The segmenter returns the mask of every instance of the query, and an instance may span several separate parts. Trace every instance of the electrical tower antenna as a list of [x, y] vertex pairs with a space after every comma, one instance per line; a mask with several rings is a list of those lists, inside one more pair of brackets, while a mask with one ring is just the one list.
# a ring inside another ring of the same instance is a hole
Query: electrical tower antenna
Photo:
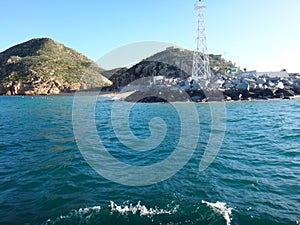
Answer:
[[194, 52], [193, 61], [192, 75], [192, 79], [196, 81], [202, 81], [209, 80], [211, 77], [211, 73], [209, 63], [209, 59], [207, 47], [206, 34], [204, 18], [204, 12], [206, 7], [201, 0], [199, 0], [195, 5], [195, 9], [197, 12], [197, 19], [196, 40], [196, 47]]

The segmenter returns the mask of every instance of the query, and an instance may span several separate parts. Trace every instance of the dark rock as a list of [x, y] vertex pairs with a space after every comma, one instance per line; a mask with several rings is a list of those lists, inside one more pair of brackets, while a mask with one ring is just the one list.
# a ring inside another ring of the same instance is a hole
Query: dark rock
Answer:
[[293, 88], [295, 92], [295, 94], [300, 95], [300, 84], [297, 85], [296, 83], [293, 87]]
[[275, 96], [278, 98], [282, 98], [295, 96], [295, 92], [293, 90], [279, 89], [275, 91]]
[[240, 96], [242, 93], [242, 92], [235, 89], [229, 89], [231, 90], [226, 90], [224, 91], [224, 95], [231, 98], [231, 100], [238, 101], [236, 100], [241, 100], [240, 97]]
[[144, 91], [137, 91], [132, 94], [126, 98], [125, 97], [125, 101], [132, 102], [147, 102], [151, 103], [152, 102], [174, 102], [178, 101], [181, 102], [185, 102], [192, 101], [192, 100], [189, 95], [185, 92], [180, 90], [181, 89], [175, 89], [173, 90], [169, 88], [160, 88], [156, 87], [158, 88], [149, 88], [148, 90]]
[[259, 99], [274, 98], [275, 96], [273, 90], [274, 89], [267, 88], [265, 89], [255, 89], [254, 92], [255, 94], [258, 98]]

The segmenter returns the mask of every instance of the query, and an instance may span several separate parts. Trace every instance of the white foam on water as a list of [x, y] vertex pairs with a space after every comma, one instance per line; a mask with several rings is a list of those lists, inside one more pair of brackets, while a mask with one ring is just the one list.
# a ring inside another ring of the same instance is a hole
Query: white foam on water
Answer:
[[169, 210], [154, 208], [150, 208], [148, 209], [145, 205], [141, 205], [141, 204], [140, 200], [136, 206], [133, 206], [132, 204], [121, 206], [118, 205], [112, 201], [111, 200], [110, 207], [111, 211], [116, 212], [123, 214], [127, 213], [138, 214], [141, 216], [152, 216], [156, 215], [169, 214], [169, 215], [173, 214], [177, 212], [177, 207], [172, 208], [174, 209]]
[[92, 211], [96, 212], [100, 212], [101, 208], [100, 206], [92, 206], [94, 207], [82, 208], [81, 208], [77, 211], [78, 213], [84, 215], [82, 214], [90, 213]]
[[[165, 214], [169, 215], [174, 214], [176, 213], [179, 207], [178, 205], [173, 208], [169, 210], [164, 209], [160, 209], [156, 207], [154, 208], [148, 208], [144, 205], [142, 205], [140, 201], [135, 205], [127, 203], [127, 205], [124, 205], [120, 206], [115, 203], [111, 200], [109, 207], [112, 213], [113, 212], [118, 212], [121, 214], [131, 213], [132, 215], [146, 216], [150, 218], [156, 215], [161, 215]], [[99, 206], [92, 206], [94, 207], [81, 208], [77, 210], [72, 210], [69, 214], [65, 215], [62, 215], [53, 220], [49, 219], [45, 223], [46, 225], [59, 223], [64, 220], [70, 219], [78, 217], [87, 219], [87, 220], [91, 217], [93, 213], [97, 213], [101, 211], [101, 207]]]
[[213, 209], [216, 212], [222, 215], [226, 221], [226, 224], [229, 225], [231, 224], [232, 218], [232, 212], [233, 208], [229, 208], [226, 203], [220, 202], [212, 203], [205, 201], [202, 200], [202, 203], [207, 205]]
[[67, 215], [62, 215], [56, 219], [54, 220], [48, 219], [46, 222], [46, 224], [52, 224], [52, 222], [55, 223], [60, 221], [63, 220], [71, 218], [75, 216], [79, 216], [80, 217], [85, 216], [92, 213], [92, 212], [96, 212], [96, 213], [100, 212], [101, 208], [100, 206], [92, 206], [94, 207], [81, 208], [77, 210], [73, 210]]

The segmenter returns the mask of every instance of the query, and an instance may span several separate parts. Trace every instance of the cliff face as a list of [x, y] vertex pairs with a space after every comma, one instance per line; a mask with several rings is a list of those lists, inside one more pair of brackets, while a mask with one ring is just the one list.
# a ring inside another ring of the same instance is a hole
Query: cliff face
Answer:
[[10, 48], [0, 54], [0, 94], [11, 95], [39, 95], [56, 94], [76, 91], [81, 90], [95, 89], [111, 85], [112, 83], [102, 75], [103, 69], [91, 60], [74, 50], [56, 42], [54, 40], [47, 38], [39, 38], [37, 39], [33, 39]]

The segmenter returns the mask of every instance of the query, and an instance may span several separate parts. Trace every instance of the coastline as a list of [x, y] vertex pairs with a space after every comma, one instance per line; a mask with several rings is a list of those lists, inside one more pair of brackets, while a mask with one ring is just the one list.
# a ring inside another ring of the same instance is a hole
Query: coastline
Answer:
[[[292, 100], [300, 100], [300, 95], [297, 95], [289, 97], [289, 99], [279, 98], [272, 98], [264, 99], [254, 98], [250, 100], [245, 100], [247, 99], [241, 100], [228, 100], [224, 99], [224, 101], [210, 101], [206, 102], [182, 101], [170, 101], [168, 102], [179, 103], [211, 103], [216, 102], [214, 103], [221, 102], [231, 103], [236, 102], [256, 102], [273, 101]], [[135, 93], [137, 92], [135, 91], [128, 91], [126, 92], [99, 92], [99, 96], [103, 97], [110, 98], [113, 100], [122, 100], [126, 101], [126, 98], [130, 96]], [[25, 96], [32, 97], [36, 97], [59, 96], [73, 96], [77, 93], [75, 92], [71, 92], [73, 93], [64, 93], [48, 95], [2, 95], [0, 96], [16, 97], [18, 96], [23, 97], [27, 97]], [[161, 103], [159, 102], [153, 102], [149, 101], [148, 103]], [[165, 102], [160, 102], [163, 103], [167, 103]], [[143, 102], [146, 103], [148, 102]]]
[[296, 95], [294, 96], [289, 98], [292, 100], [299, 100], [300, 99], [300, 95]]
[[113, 98], [120, 98], [124, 99], [131, 95], [132, 94], [136, 92], [137, 91], [130, 91], [126, 92], [115, 92], [101, 93], [100, 91], [99, 96]]

